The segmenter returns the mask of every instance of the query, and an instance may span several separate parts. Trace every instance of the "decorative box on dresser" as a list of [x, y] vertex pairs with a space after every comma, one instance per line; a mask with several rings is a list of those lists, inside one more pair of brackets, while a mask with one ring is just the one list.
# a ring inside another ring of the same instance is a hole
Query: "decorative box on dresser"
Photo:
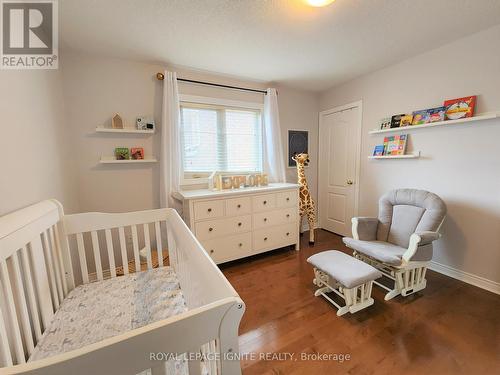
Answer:
[[179, 192], [178, 197], [183, 200], [183, 215], [185, 221], [200, 242], [216, 263], [222, 263], [290, 245], [295, 245], [295, 249], [299, 251], [299, 227], [298, 184], [279, 183], [261, 187], [217, 191], [207, 190], [186, 190]]

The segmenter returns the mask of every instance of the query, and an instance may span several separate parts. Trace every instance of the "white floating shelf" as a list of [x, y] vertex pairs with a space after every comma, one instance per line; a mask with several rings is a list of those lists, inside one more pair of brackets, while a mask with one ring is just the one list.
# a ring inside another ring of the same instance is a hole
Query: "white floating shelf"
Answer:
[[112, 157], [101, 157], [101, 158], [98, 163], [105, 164], [135, 164], [152, 163], [156, 163], [158, 159], [152, 158], [138, 159], [134, 159], [118, 160], [116, 158]]
[[154, 134], [155, 130], [142, 130], [134, 128], [126, 128], [120, 129], [101, 127], [96, 127], [96, 132], [109, 133], [118, 133], [139, 134]]
[[499, 113], [489, 113], [485, 114], [481, 114], [473, 117], [468, 118], [464, 118], [456, 120], [450, 120], [431, 123], [419, 125], [415, 125], [396, 128], [387, 129], [379, 130], [373, 130], [369, 132], [369, 134], [390, 133], [402, 133], [413, 130], [425, 128], [444, 126], [447, 126], [472, 122], [493, 119], [499, 117]]
[[420, 156], [420, 152], [415, 153], [402, 155], [392, 155], [374, 156], [370, 156], [367, 158], [372, 159], [410, 159], [419, 158]]

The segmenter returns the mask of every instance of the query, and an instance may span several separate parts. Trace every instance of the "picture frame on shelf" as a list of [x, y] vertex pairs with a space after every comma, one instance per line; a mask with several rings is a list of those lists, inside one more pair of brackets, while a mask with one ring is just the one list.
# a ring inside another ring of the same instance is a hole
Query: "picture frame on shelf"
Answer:
[[130, 152], [129, 148], [123, 147], [117, 147], [116, 149], [115, 147], [114, 153], [116, 160], [130, 160]]
[[130, 156], [132, 160], [143, 160], [144, 158], [144, 149], [141, 147], [130, 148]]

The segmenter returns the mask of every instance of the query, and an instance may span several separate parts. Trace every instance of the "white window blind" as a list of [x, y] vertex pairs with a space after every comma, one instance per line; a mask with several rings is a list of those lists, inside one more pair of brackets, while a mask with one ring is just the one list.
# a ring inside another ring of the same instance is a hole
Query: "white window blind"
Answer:
[[214, 171], [237, 172], [262, 172], [262, 133], [261, 114], [259, 110], [188, 103], [181, 103], [181, 124], [183, 158], [185, 172], [210, 172]]

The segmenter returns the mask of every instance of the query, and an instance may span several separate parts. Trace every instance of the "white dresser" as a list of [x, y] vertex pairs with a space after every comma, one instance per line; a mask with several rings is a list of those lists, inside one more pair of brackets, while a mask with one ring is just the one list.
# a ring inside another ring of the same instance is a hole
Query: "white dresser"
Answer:
[[203, 190], [188, 190], [179, 192], [178, 197], [183, 200], [183, 213], [184, 219], [195, 235], [216, 263], [222, 263], [294, 244], [297, 251], [299, 247], [299, 228], [298, 185], [282, 183], [261, 187], [219, 191]]

